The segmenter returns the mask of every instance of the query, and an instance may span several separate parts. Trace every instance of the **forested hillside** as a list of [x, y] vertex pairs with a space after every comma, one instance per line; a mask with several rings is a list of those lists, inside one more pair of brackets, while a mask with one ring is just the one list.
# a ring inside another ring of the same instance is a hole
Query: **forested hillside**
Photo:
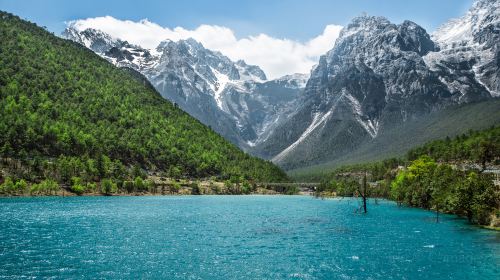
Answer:
[[490, 129], [479, 131], [472, 131], [459, 135], [453, 139], [446, 137], [445, 139], [433, 141], [409, 151], [407, 155], [408, 159], [413, 160], [423, 155], [427, 155], [438, 161], [444, 162], [457, 161], [473, 161], [479, 163], [484, 170], [488, 162], [491, 162], [500, 157], [500, 127], [493, 127]]
[[161, 97], [140, 74], [116, 67], [84, 47], [74, 42], [59, 38], [39, 27], [8, 13], [0, 12], [0, 155], [2, 159], [3, 177], [12, 176], [34, 182], [52, 178], [60, 183], [68, 183], [73, 178], [81, 178], [86, 181], [98, 181], [105, 178], [132, 179], [138, 174], [155, 171], [170, 177], [202, 177], [215, 176], [223, 180], [234, 177], [257, 181], [286, 181], [286, 175], [274, 164], [247, 155], [192, 117]]

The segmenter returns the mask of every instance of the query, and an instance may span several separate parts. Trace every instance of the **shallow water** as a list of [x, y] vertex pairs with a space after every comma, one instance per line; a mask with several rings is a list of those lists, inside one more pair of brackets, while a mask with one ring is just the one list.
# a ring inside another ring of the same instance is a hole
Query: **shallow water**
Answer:
[[173, 279], [446, 279], [500, 279], [500, 235], [495, 232], [476, 228], [452, 216], [442, 216], [442, 222], [435, 224], [433, 213], [419, 209], [399, 208], [392, 202], [370, 203], [368, 215], [355, 214], [354, 210], [359, 206], [356, 200], [322, 200], [301, 196], [184, 196], [180, 197], [114, 197], [0, 198], [0, 278], [18, 278], [35, 276], [61, 278], [146, 278]]

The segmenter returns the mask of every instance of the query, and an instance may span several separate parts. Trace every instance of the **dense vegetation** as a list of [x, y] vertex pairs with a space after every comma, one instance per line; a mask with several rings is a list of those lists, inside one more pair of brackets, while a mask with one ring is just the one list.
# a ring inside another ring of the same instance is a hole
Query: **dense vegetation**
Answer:
[[216, 176], [223, 180], [235, 177], [242, 180], [274, 182], [286, 180], [286, 175], [272, 163], [252, 157], [241, 151], [208, 128], [160, 96], [139, 74], [127, 69], [118, 69], [86, 48], [73, 42], [59, 38], [37, 26], [5, 12], [0, 12], [0, 109], [1, 113], [0, 136], [1, 178], [11, 177], [17, 182], [44, 183], [37, 189], [51, 189], [54, 182], [73, 186], [72, 178], [79, 178], [79, 186], [100, 182], [111, 190], [114, 182], [130, 180], [143, 176], [145, 172], [171, 177], [200, 177]]
[[422, 156], [412, 162], [406, 170], [401, 170], [393, 181], [392, 180], [390, 193], [392, 198], [401, 203], [412, 206], [458, 214], [467, 217], [469, 221], [480, 224], [490, 224], [493, 215], [500, 216], [499, 208], [500, 206], [500, 193], [497, 186], [492, 183], [492, 174], [483, 174], [476, 171], [464, 171], [458, 170], [447, 164], [438, 164], [428, 156]]
[[433, 141], [409, 151], [405, 158], [388, 160], [372, 163], [347, 166], [337, 169], [326, 178], [318, 189], [318, 194], [334, 194], [342, 196], [354, 196], [360, 193], [360, 180], [365, 174], [369, 176], [372, 182], [368, 195], [372, 197], [381, 197], [393, 199], [401, 204], [428, 209], [434, 209], [437, 213], [444, 212], [457, 214], [468, 218], [471, 222], [481, 224], [497, 223], [500, 216], [500, 188], [494, 184], [494, 175], [486, 170], [489, 165], [498, 168], [500, 157], [500, 127], [494, 127], [487, 130], [470, 132], [451, 139]]
[[500, 157], [500, 127], [494, 127], [490, 129], [479, 131], [470, 131], [466, 134], [463, 134], [458, 136], [452, 140], [449, 136], [442, 140], [438, 140], [430, 142], [420, 147], [415, 148], [409, 151], [407, 155], [409, 160], [413, 160], [423, 155], [427, 155], [438, 161], [446, 162], [457, 161], [472, 161], [480, 163], [482, 169], [486, 169], [486, 163], [490, 162]]

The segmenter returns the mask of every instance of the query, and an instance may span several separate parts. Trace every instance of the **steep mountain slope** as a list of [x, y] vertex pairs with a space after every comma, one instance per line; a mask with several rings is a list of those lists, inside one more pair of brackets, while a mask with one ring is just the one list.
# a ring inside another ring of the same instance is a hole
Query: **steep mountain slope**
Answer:
[[[494, 55], [483, 55], [471, 65], [461, 57], [462, 52], [458, 51], [453, 54], [447, 49], [439, 49], [443, 42], [435, 43], [423, 28], [408, 20], [396, 26], [383, 17], [362, 16], [354, 19], [341, 33], [333, 49], [323, 56], [313, 71], [305, 89], [305, 93], [300, 102], [301, 106], [287, 121], [278, 126], [262, 145], [256, 147], [256, 154], [268, 158], [272, 158], [274, 162], [288, 169], [345, 158], [361, 147], [375, 142], [379, 139], [392, 140], [383, 137], [395, 127], [408, 125], [431, 113], [453, 105], [487, 100], [497, 95], [489, 84], [497, 85], [498, 63]], [[469, 14], [480, 13], [485, 18], [474, 31], [478, 38], [485, 38], [481, 48], [482, 53], [498, 53], [498, 45], [491, 42], [499, 35], [497, 21], [499, 10], [494, 8], [497, 2], [487, 0], [476, 4]], [[454, 65], [441, 59], [443, 52], [447, 54], [448, 61], [454, 61], [457, 66], [463, 64], [474, 70], [459, 72], [453, 70]], [[450, 86], [456, 80], [463, 82], [462, 86]]]
[[246, 144], [251, 152], [253, 147], [266, 141], [268, 135], [277, 125], [285, 120], [289, 114], [293, 113], [298, 105], [298, 98], [303, 92], [308, 75], [298, 74], [285, 76], [277, 79], [259, 83], [251, 82], [244, 83], [240, 86], [229, 86], [221, 93], [224, 97], [222, 100], [224, 110], [234, 117], [238, 125], [247, 124], [248, 128], [244, 128]]
[[[192, 176], [196, 177], [217, 176], [228, 178], [233, 176], [262, 181], [282, 180], [286, 177], [282, 171], [271, 163], [249, 156], [159, 95], [140, 73], [130, 69], [120, 69], [78, 44], [57, 37], [34, 25], [5, 12], [0, 12], [0, 102], [0, 110], [2, 114], [0, 125], [0, 155], [4, 160], [11, 159], [21, 162], [31, 162], [31, 173], [47, 174], [57, 169], [57, 174], [72, 174], [83, 177], [82, 173], [89, 172], [101, 178], [106, 175], [120, 177], [122, 167], [127, 169], [134, 165], [152, 171], [165, 171], [172, 176]], [[96, 45], [109, 47], [110, 39], [103, 37]], [[150, 63], [145, 52], [142, 57], [144, 64]], [[101, 166], [114, 166], [108, 169]]]
[[393, 157], [399, 157], [405, 155], [408, 150], [432, 140], [460, 135], [471, 130], [477, 130], [490, 128], [491, 126], [500, 124], [500, 114], [498, 108], [500, 108], [500, 99], [493, 99], [480, 102], [470, 103], [452, 106], [429, 114], [415, 121], [401, 123], [390, 128], [378, 137], [372, 140], [363, 143], [350, 153], [346, 154], [331, 161], [319, 164], [291, 170], [287, 173], [294, 179], [306, 181], [319, 180], [328, 173], [339, 166], [378, 161]]
[[[206, 49], [199, 43], [193, 39], [181, 40], [176, 42], [167, 40], [159, 44], [156, 49], [145, 49], [139, 46], [135, 46], [97, 30], [87, 28], [83, 29], [77, 21], [71, 23], [62, 35], [87, 47], [116, 65], [122, 67], [129, 67], [135, 69], [145, 75], [162, 95], [199, 120], [208, 125], [227, 139], [245, 149], [254, 145], [263, 138], [282, 113], [287, 111], [293, 104], [294, 97], [301, 92], [305, 85], [306, 76], [284, 77], [278, 80], [268, 81], [263, 71], [257, 66], [248, 65], [243, 61], [234, 62], [220, 53]], [[276, 96], [270, 96], [270, 87], [277, 90]]]

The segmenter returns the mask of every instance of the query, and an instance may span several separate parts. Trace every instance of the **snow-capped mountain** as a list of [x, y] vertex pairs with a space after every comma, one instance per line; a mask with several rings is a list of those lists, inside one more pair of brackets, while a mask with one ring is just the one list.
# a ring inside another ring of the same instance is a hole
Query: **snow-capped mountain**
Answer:
[[255, 152], [261, 156], [269, 158], [287, 169], [334, 160], [355, 150], [361, 145], [374, 140], [389, 129], [402, 123], [416, 121], [422, 117], [452, 105], [489, 99], [498, 95], [498, 33], [498, 1], [484, 0], [476, 3], [466, 16], [445, 25], [432, 37], [420, 26], [410, 21], [395, 25], [382, 17], [362, 16], [355, 19], [343, 29], [332, 50], [322, 57], [312, 72], [297, 110], [273, 130], [264, 143], [255, 148]]
[[438, 44], [440, 50], [424, 57], [427, 64], [434, 70], [440, 72], [440, 80], [447, 85], [451, 92], [459, 92], [465, 96], [468, 92], [480, 86], [485, 87], [492, 96], [500, 96], [500, 73], [499, 69], [500, 61], [500, 1], [494, 0], [484, 0], [475, 2], [470, 10], [463, 17], [451, 20], [438, 29], [432, 36], [433, 40]]
[[162, 95], [240, 147], [256, 155], [270, 159], [287, 169], [344, 158], [377, 142], [388, 147], [397, 127], [418, 127], [418, 122], [430, 115], [454, 105], [486, 100], [500, 96], [499, 80], [500, 4], [495, 0], [477, 0], [464, 17], [451, 20], [431, 35], [419, 25], [411, 21], [395, 24], [383, 17], [363, 16], [356, 18], [342, 30], [333, 49], [321, 57], [309, 75], [296, 74], [269, 81], [263, 71], [257, 66], [248, 65], [243, 61], [234, 62], [220, 53], [209, 50], [193, 39], [174, 41], [165, 40], [152, 50], [133, 45], [95, 29], [80, 30], [78, 25], [69, 25], [63, 35], [93, 50], [117, 66], [132, 68], [143, 74]]
[[234, 62], [219, 52], [209, 50], [193, 39], [175, 41], [167, 40], [163, 41], [154, 49], [147, 49], [132, 44], [95, 29], [80, 30], [78, 24], [70, 24], [64, 32], [63, 36], [84, 45], [119, 67], [129, 67], [143, 74], [164, 97], [177, 104], [184, 110], [234, 143], [245, 149], [255, 145], [279, 119], [281, 115], [293, 106], [294, 97], [303, 90], [307, 77], [303, 75], [296, 75], [268, 81], [264, 72], [257, 66], [247, 64], [241, 60]]
[[[295, 111], [298, 105], [298, 97], [302, 93], [309, 75], [297, 74], [285, 76], [274, 80], [257, 82], [253, 80], [249, 80], [238, 83], [233, 83], [225, 88], [222, 93], [221, 106], [222, 110], [233, 116], [242, 132], [250, 151], [256, 146], [266, 141], [268, 135], [278, 124], [286, 120], [289, 114]], [[251, 127], [245, 127], [244, 124], [251, 124]]]

